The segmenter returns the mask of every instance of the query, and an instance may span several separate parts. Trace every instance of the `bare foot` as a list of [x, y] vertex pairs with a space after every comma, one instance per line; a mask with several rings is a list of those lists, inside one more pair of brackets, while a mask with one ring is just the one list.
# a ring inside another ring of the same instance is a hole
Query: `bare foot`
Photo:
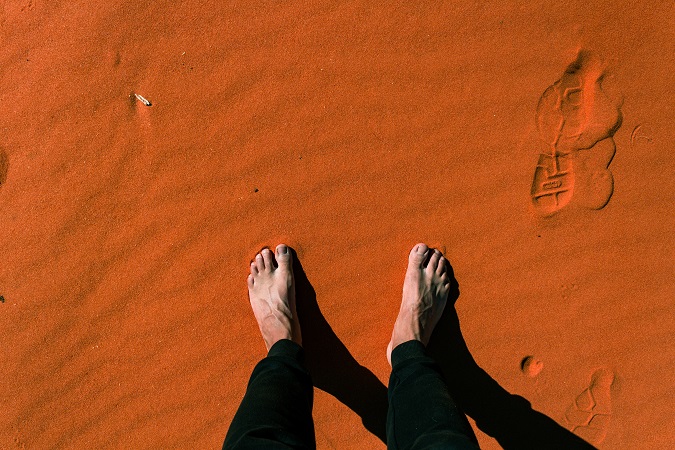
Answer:
[[410, 252], [408, 266], [403, 287], [403, 293], [401, 307], [393, 329], [392, 337], [387, 350], [387, 357], [391, 366], [391, 351], [400, 344], [413, 340], [417, 340], [427, 345], [434, 328], [438, 322], [448, 299], [450, 287], [450, 278], [448, 274], [448, 263], [439, 250], [430, 249], [424, 244], [417, 244]]
[[276, 246], [276, 256], [268, 249], [263, 249], [255, 258], [250, 267], [250, 274], [247, 280], [250, 302], [268, 351], [280, 339], [289, 339], [301, 345], [301, 336], [299, 323], [297, 317], [295, 301], [295, 290], [292, 266], [292, 256], [289, 248], [283, 244]]

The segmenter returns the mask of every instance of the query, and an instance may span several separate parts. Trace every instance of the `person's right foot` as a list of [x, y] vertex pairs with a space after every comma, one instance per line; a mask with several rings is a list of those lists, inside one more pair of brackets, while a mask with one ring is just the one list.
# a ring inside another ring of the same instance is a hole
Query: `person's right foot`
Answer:
[[387, 351], [387, 358], [391, 366], [391, 351], [402, 343], [413, 340], [417, 340], [427, 345], [433, 330], [440, 318], [448, 299], [450, 287], [450, 278], [448, 274], [448, 262], [437, 249], [429, 249], [427, 245], [419, 243], [410, 252], [408, 266], [403, 287], [403, 293], [400, 311], [395, 323], [391, 339]]

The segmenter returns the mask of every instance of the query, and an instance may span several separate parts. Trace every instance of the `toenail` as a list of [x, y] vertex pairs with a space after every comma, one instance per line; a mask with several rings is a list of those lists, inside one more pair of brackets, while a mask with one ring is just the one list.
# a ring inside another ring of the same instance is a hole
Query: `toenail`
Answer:
[[286, 254], [288, 251], [288, 247], [284, 246], [280, 246], [278, 249], [279, 253], [282, 254]]

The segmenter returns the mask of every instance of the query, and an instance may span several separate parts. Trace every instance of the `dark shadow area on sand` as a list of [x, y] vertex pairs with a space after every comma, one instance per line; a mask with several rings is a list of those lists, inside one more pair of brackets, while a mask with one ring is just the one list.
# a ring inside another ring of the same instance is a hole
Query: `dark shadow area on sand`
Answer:
[[320, 311], [316, 297], [316, 292], [309, 282], [296, 254], [293, 250], [293, 267], [296, 289], [296, 302], [307, 366], [311, 374], [314, 386], [332, 395], [360, 416], [366, 429], [378, 437], [382, 442], [386, 442], [386, 417], [388, 405], [387, 388], [370, 370], [358, 363], [334, 332]]
[[[510, 394], [477, 365], [470, 353], [461, 334], [458, 317], [454, 305], [459, 295], [459, 287], [451, 268], [453, 284], [448, 304], [428, 346], [428, 352], [439, 364], [452, 395], [459, 407], [475, 421], [480, 430], [496, 439], [504, 449], [591, 449], [595, 448], [545, 415], [532, 409], [530, 403], [522, 397]], [[297, 306], [302, 333], [307, 365], [312, 377], [314, 386], [330, 394], [360, 416], [366, 429], [386, 443], [387, 387], [368, 369], [360, 365], [336, 335], [322, 314], [318, 305], [315, 291], [308, 279], [297, 256], [293, 250]]]

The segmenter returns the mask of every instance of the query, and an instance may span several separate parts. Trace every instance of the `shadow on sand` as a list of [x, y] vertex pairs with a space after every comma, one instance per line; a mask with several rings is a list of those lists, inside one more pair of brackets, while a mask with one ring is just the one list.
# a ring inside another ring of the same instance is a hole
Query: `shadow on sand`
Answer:
[[[439, 364], [453, 397], [461, 409], [474, 420], [480, 430], [496, 439], [504, 449], [594, 449], [594, 447], [561, 426], [547, 416], [534, 410], [526, 399], [509, 393], [476, 364], [468, 349], [460, 331], [458, 318], [454, 305], [459, 295], [459, 288], [451, 269], [453, 283], [448, 304], [428, 346], [428, 352]], [[386, 443], [387, 387], [368, 369], [360, 365], [336, 335], [322, 314], [317, 303], [316, 293], [309, 281], [295, 252], [293, 251], [298, 315], [300, 320], [307, 365], [312, 377], [314, 386], [330, 394], [360, 416], [366, 429]]]

